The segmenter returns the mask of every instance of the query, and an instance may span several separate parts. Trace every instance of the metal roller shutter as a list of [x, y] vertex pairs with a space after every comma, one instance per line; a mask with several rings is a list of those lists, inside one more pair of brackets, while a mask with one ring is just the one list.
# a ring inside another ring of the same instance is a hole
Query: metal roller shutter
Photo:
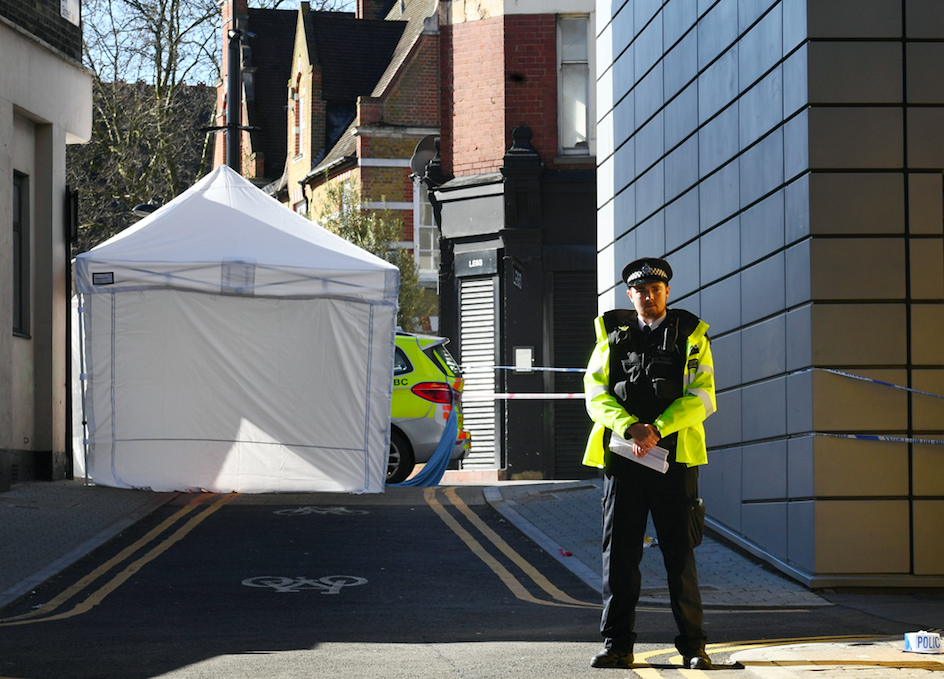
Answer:
[[[554, 348], [553, 367], [585, 367], [594, 346], [593, 320], [596, 316], [595, 274], [591, 272], [559, 271], [554, 273], [553, 297], [553, 336]], [[555, 479], [571, 479], [596, 477], [597, 471], [581, 464], [583, 453], [592, 424], [582, 400], [555, 401], [550, 404], [553, 412], [555, 456]], [[575, 373], [554, 373], [554, 392], [583, 392], [582, 375]]]
[[[460, 279], [460, 335], [461, 363], [463, 367], [475, 369], [464, 374], [464, 396], [479, 393], [493, 394], [496, 390], [496, 377], [494, 369], [479, 370], [474, 368], [496, 366], [497, 356], [496, 299], [497, 277], [483, 279]], [[462, 463], [462, 469], [494, 469], [499, 467], [496, 451], [496, 434], [497, 406], [495, 400], [470, 400], [463, 398], [464, 427], [472, 434], [471, 452]]]

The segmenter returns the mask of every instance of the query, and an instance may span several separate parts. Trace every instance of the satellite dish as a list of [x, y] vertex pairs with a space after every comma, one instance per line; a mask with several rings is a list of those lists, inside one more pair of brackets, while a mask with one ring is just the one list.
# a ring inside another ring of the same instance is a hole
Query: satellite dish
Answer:
[[425, 173], [427, 164], [437, 155], [437, 150], [436, 143], [437, 137], [433, 135], [425, 136], [417, 145], [410, 160], [410, 166], [413, 174], [419, 177], [423, 177]]

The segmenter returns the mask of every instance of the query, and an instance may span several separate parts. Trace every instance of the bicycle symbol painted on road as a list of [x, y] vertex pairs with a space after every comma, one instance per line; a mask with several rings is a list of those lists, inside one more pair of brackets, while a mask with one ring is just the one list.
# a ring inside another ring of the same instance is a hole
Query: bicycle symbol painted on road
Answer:
[[337, 515], [341, 516], [350, 515], [362, 515], [370, 513], [367, 510], [351, 509], [341, 506], [337, 507], [305, 506], [306, 507], [280, 509], [272, 512], [276, 514], [286, 516], [296, 516], [313, 514], [322, 515]]
[[296, 592], [304, 590], [320, 590], [320, 594], [338, 594], [343, 587], [367, 584], [367, 579], [355, 576], [340, 575], [322, 577], [317, 579], [301, 577], [295, 578], [276, 576], [257, 576], [243, 580], [242, 584], [249, 587], [271, 588], [279, 592]]

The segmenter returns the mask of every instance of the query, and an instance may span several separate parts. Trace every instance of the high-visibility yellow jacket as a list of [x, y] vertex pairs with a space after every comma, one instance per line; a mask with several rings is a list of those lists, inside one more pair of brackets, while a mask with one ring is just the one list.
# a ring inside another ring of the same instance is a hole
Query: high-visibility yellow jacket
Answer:
[[[682, 378], [683, 395], [672, 402], [652, 424], [663, 438], [678, 431], [676, 460], [693, 466], [707, 463], [707, 456], [703, 421], [716, 410], [714, 374], [709, 338], [706, 333], [709, 326], [700, 319], [696, 327], [686, 340], [686, 360]], [[583, 465], [603, 468], [605, 449], [609, 439], [607, 429], [623, 435], [630, 426], [639, 421], [638, 417], [626, 411], [613, 394], [609, 383], [610, 363], [610, 347], [604, 317], [600, 316], [595, 321], [596, 344], [584, 376], [584, 386], [587, 411], [594, 423], [583, 458]]]

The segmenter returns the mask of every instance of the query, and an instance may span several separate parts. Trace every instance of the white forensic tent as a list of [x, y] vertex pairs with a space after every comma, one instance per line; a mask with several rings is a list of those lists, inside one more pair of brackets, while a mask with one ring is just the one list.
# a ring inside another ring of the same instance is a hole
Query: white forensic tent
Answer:
[[224, 165], [166, 205], [117, 236], [76, 258], [76, 283], [80, 298], [85, 413], [89, 475], [98, 485], [169, 490], [204, 490], [216, 492], [383, 492], [389, 441], [398, 281], [398, 268], [334, 235], [275, 201]]

